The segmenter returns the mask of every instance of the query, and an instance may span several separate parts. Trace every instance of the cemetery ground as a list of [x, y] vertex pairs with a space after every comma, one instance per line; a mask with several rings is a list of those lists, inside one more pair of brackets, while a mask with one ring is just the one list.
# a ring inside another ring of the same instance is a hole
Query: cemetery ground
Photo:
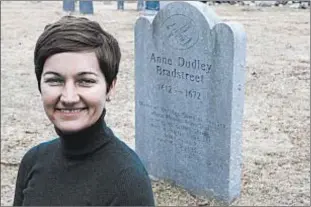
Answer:
[[[310, 68], [310, 11], [284, 7], [260, 8], [222, 4], [215, 6], [211, 6], [223, 21], [236, 21], [244, 25], [247, 36], [247, 46], [244, 117], [243, 130], [243, 165], [242, 188], [241, 196], [231, 205], [271, 205], [310, 206], [310, 108], [309, 104]], [[46, 24], [57, 20], [63, 15], [61, 2], [18, 2], [2, 2], [1, 1], [1, 205], [12, 205], [16, 178], [19, 162], [26, 151], [33, 146], [56, 136], [53, 127], [45, 116], [41, 103], [34, 72], [33, 59], [33, 53], [35, 42]], [[122, 56], [115, 96], [107, 107], [107, 122], [117, 135], [133, 148], [135, 133], [134, 129], [135, 123], [134, 114], [135, 110], [134, 79], [134, 24], [139, 14], [136, 10], [136, 3], [125, 3], [125, 11], [116, 11], [116, 2], [107, 5], [101, 2], [94, 2], [95, 14], [88, 17], [97, 21], [118, 39], [122, 52]], [[157, 205], [173, 205], [178, 206], [193, 205], [216, 205], [216, 202], [202, 199], [164, 181], [153, 181], [153, 187]]]

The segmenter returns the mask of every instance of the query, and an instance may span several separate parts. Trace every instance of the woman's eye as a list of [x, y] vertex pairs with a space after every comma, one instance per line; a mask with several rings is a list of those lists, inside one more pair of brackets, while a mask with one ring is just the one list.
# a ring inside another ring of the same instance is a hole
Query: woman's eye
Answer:
[[82, 79], [78, 81], [80, 85], [87, 86], [89, 86], [95, 83], [96, 83], [96, 81], [92, 79]]
[[55, 78], [51, 78], [44, 81], [50, 85], [54, 86], [55, 85], [59, 85], [63, 83], [63, 80], [61, 79]]

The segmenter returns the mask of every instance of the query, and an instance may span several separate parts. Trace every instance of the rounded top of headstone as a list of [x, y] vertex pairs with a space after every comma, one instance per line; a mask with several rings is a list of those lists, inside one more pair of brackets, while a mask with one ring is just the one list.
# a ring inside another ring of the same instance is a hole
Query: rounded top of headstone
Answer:
[[165, 5], [155, 16], [152, 22], [153, 35], [156, 45], [161, 45], [158, 49], [164, 48], [169, 49], [182, 51], [182, 50], [186, 51], [195, 46], [199, 41], [200, 36], [202, 31], [211, 29], [214, 25], [220, 21], [216, 14], [206, 5], [200, 2], [193, 2], [185, 1], [183, 2], [172, 2]]
[[160, 16], [164, 13], [164, 14], [169, 13], [173, 15], [174, 14], [183, 14], [186, 16], [192, 17], [194, 13], [195, 14], [201, 14], [201, 17], [205, 17], [206, 18], [198, 19], [200, 21], [207, 21], [211, 29], [215, 24], [216, 24], [222, 21], [220, 19], [217, 15], [212, 8], [208, 6], [208, 5], [198, 1], [171, 1], [169, 2], [162, 2], [160, 3], [165, 5], [160, 6], [161, 10], [157, 14], [155, 17]]

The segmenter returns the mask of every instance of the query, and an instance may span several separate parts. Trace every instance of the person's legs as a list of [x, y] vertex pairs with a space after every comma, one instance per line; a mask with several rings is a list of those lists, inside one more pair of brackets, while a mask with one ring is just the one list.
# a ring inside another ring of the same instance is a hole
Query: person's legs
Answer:
[[66, 11], [71, 11], [71, 12], [75, 11], [75, 0], [63, 0], [63, 10]]
[[138, 0], [137, 3], [137, 10], [139, 11], [143, 10], [144, 6], [144, 0]]
[[145, 6], [146, 10], [154, 10], [159, 11], [160, 7], [160, 5], [159, 1], [146, 1], [146, 8]]
[[79, 3], [79, 5], [80, 13], [85, 14], [92, 14], [94, 13], [93, 8], [93, 1], [91, 0], [92, 1], [88, 0], [80, 0]]
[[124, 10], [124, 0], [118, 0], [117, 3], [117, 9], [120, 10]]

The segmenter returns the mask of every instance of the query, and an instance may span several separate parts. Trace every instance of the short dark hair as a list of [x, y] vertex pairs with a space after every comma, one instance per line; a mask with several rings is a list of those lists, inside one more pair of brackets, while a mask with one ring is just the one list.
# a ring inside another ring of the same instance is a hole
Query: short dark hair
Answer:
[[98, 60], [100, 68], [107, 82], [107, 92], [108, 92], [114, 79], [116, 79], [118, 73], [121, 54], [118, 42], [112, 35], [102, 29], [99, 23], [95, 22], [83, 17], [65, 16], [54, 23], [46, 25], [43, 32], [39, 37], [36, 44], [34, 52], [34, 57], [35, 73], [37, 78], [39, 91], [41, 92], [40, 82], [44, 64], [49, 57], [55, 54], [65, 52], [71, 52], [94, 51]]

